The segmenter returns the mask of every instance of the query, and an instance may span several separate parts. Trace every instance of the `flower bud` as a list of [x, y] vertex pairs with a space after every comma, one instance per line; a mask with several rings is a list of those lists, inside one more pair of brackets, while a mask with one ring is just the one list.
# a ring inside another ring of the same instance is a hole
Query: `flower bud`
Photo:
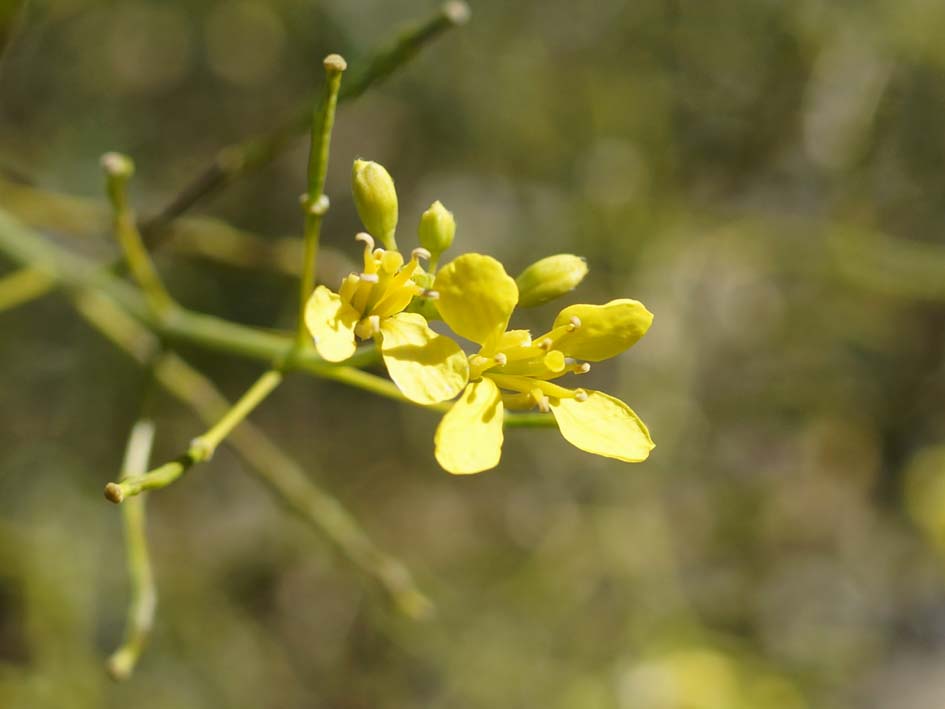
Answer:
[[527, 267], [516, 279], [519, 292], [519, 306], [530, 307], [542, 304], [559, 297], [573, 290], [583, 279], [588, 271], [585, 259], [571, 254], [559, 254], [544, 258]]
[[436, 201], [422, 215], [418, 229], [419, 243], [431, 253], [433, 259], [437, 259], [439, 255], [450, 247], [454, 238], [456, 227], [455, 220], [452, 213], [445, 208], [440, 201]]
[[379, 240], [385, 248], [396, 249], [395, 233], [398, 217], [398, 203], [394, 182], [385, 168], [378, 163], [359, 159], [354, 161], [352, 177], [352, 187], [356, 208], [366, 231]]

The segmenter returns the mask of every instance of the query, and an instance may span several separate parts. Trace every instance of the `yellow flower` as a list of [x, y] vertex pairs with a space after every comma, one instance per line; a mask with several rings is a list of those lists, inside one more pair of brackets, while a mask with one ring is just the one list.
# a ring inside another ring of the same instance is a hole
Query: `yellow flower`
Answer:
[[481, 345], [478, 353], [469, 356], [469, 383], [438, 426], [435, 439], [435, 456], [444, 469], [455, 474], [477, 473], [497, 465], [501, 456], [504, 408], [525, 410], [536, 407], [555, 416], [561, 435], [574, 446], [587, 452], [628, 462], [644, 461], [654, 446], [646, 426], [625, 403], [602, 392], [578, 388], [568, 388], [552, 381], [568, 374], [587, 373], [590, 363], [607, 359], [629, 348], [645, 334], [654, 317], [638, 300], [618, 299], [603, 305], [574, 305], [564, 308], [555, 319], [552, 330], [533, 340], [527, 330], [506, 330], [519, 296], [516, 284], [496, 259], [480, 254], [464, 254], [439, 271], [433, 286], [439, 295], [436, 305], [445, 322], [459, 335]]
[[317, 287], [306, 304], [305, 321], [319, 354], [327, 361], [338, 362], [346, 360], [355, 352], [357, 339], [375, 339], [392, 380], [406, 396], [422, 404], [430, 404], [453, 398], [468, 380], [468, 361], [461, 348], [451, 339], [433, 331], [421, 315], [403, 312], [413, 297], [425, 292], [412, 278], [423, 271], [418, 258], [430, 258], [426, 249], [415, 249], [406, 265], [402, 255], [394, 250], [375, 249], [371, 235], [362, 232], [355, 238], [364, 243], [364, 272], [346, 276], [337, 294], [324, 286]]

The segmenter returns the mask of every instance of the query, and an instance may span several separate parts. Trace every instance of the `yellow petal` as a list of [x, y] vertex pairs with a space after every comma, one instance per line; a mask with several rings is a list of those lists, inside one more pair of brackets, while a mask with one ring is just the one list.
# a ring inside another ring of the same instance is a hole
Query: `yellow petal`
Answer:
[[355, 352], [356, 346], [354, 329], [360, 317], [359, 313], [343, 301], [341, 297], [324, 286], [318, 286], [307, 302], [305, 310], [305, 321], [310, 333], [314, 338], [317, 351], [326, 361], [337, 362], [346, 360]]
[[469, 474], [476, 473], [495, 467], [500, 460], [503, 437], [503, 420], [504, 410], [500, 393], [497, 387], [491, 380], [484, 378], [469, 384], [461, 396], [441, 420], [435, 435], [435, 457], [444, 469], [453, 474]]
[[439, 295], [436, 305], [445, 322], [459, 335], [480, 344], [504, 331], [517, 302], [518, 293], [515, 281], [505, 271], [501, 263], [491, 257], [479, 254], [469, 253], [458, 257], [438, 272], [433, 288]]
[[645, 460], [654, 446], [646, 426], [625, 403], [602, 392], [587, 390], [588, 398], [582, 402], [574, 398], [564, 398], [551, 401], [551, 409], [557, 421], [562, 436], [575, 447], [594, 454], [629, 462], [639, 462]]
[[450, 399], [456, 396], [468, 382], [468, 361], [466, 355], [453, 340], [430, 329], [421, 314], [401, 313], [381, 321], [381, 352], [391, 378], [405, 396], [418, 403], [427, 405]]
[[617, 299], [603, 305], [574, 305], [564, 308], [555, 319], [554, 328], [566, 326], [571, 322], [579, 322], [579, 326], [572, 332], [567, 333], [558, 338], [555, 347], [569, 356], [590, 361], [601, 361], [619, 354], [637, 342], [648, 330], [654, 317], [639, 301], [628, 299]]

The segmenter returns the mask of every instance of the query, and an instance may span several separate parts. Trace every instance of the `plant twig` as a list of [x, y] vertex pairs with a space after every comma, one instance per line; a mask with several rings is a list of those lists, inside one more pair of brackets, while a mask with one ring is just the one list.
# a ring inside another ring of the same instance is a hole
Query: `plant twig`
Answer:
[[[178, 307], [165, 319], [155, 318], [139, 291], [85, 258], [64, 250], [21, 226], [0, 208], [0, 249], [23, 266], [30, 266], [59, 281], [68, 288], [94, 290], [106, 296], [156, 334], [171, 341], [187, 342], [213, 350], [268, 363], [284, 362], [284, 371], [298, 371], [335, 381], [408, 404], [419, 406], [405, 397], [390, 380], [356, 369], [376, 360], [377, 354], [375, 348], [363, 348], [343, 365], [327, 363], [311, 349], [297, 349], [293, 337], [249, 327]], [[505, 425], [511, 427], [555, 427], [554, 417], [549, 414], [517, 413], [506, 412]], [[424, 407], [443, 412], [450, 406], [446, 403]]]
[[340, 55], [332, 54], [324, 59], [326, 78], [324, 95], [318, 107], [313, 111], [311, 125], [311, 143], [308, 167], [308, 189], [302, 200], [305, 213], [304, 232], [304, 252], [300, 282], [298, 313], [296, 333], [296, 344], [300, 346], [309, 340], [305, 320], [305, 305], [314, 288], [316, 263], [322, 220], [328, 208], [329, 202], [324, 190], [336, 106], [342, 75], [348, 65]]
[[136, 224], [134, 213], [129, 204], [127, 192], [127, 184], [134, 172], [134, 166], [130, 158], [111, 151], [102, 157], [101, 163], [106, 175], [106, 189], [114, 214], [114, 230], [131, 273], [141, 288], [149, 305], [156, 316], [162, 317], [174, 306], [174, 302], [165, 288], [144, 244]]
[[[110, 676], [117, 680], [127, 679], [133, 671], [150, 635], [157, 604], [157, 595], [145, 531], [145, 496], [140, 496], [127, 502], [122, 509], [128, 572], [131, 589], [131, 599], [128, 609], [124, 639], [121, 645], [106, 661], [106, 669]], [[128, 439], [122, 469], [122, 479], [142, 474], [147, 468], [154, 437], [154, 423], [148, 418], [142, 417], [135, 422]]]
[[[167, 206], [141, 224], [141, 230], [149, 247], [155, 247], [164, 241], [166, 226], [197, 203], [243, 175], [258, 169], [272, 161], [288, 147], [295, 136], [303, 133], [310, 126], [312, 100], [304, 100], [290, 120], [267, 135], [225, 147], [219, 152], [215, 161], [175, 196]], [[410, 60], [426, 45], [446, 30], [462, 24], [468, 19], [469, 9], [465, 2], [454, 0], [443, 5], [432, 17], [400, 34], [393, 43], [380, 49], [353, 70], [353, 78], [339, 96], [341, 101], [357, 98], [369, 87], [382, 81]]]
[[164, 488], [174, 482], [194, 465], [209, 460], [221, 442], [281, 383], [283, 376], [281, 372], [274, 370], [268, 370], [259, 378], [227, 412], [206, 432], [192, 441], [186, 452], [177, 459], [167, 463], [144, 474], [126, 477], [117, 483], [111, 482], [105, 486], [105, 498], [112, 502], [120, 503], [128, 497], [137, 495], [145, 491]]
[[41, 271], [28, 267], [23, 267], [16, 271], [0, 278], [0, 312], [12, 309], [22, 304], [29, 302], [53, 287], [56, 281]]
[[[417, 587], [409, 571], [402, 562], [378, 549], [353, 517], [335, 497], [315, 484], [296, 461], [284, 453], [267, 435], [250, 421], [244, 421], [227, 439], [227, 443], [247, 464], [249, 469], [291, 513], [323, 534], [360, 569], [377, 580], [389, 594], [397, 607], [411, 617], [423, 616], [432, 608], [430, 602]], [[159, 345], [158, 338], [105, 296], [84, 290], [75, 299], [77, 309], [84, 318], [114, 344], [143, 365], [153, 360]], [[230, 409], [230, 404], [207, 378], [174, 353], [163, 353], [154, 366], [155, 380], [165, 390], [193, 411], [209, 427]]]

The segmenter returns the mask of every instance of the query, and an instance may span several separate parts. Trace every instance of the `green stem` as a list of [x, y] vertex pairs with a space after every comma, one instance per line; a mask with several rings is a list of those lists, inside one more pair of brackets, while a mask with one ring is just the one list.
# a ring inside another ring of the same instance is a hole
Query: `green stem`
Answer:
[[[106, 670], [116, 680], [126, 680], [133, 671], [150, 635], [157, 603], [157, 596], [145, 531], [145, 497], [139, 497], [128, 501], [122, 508], [122, 514], [126, 544], [127, 566], [131, 589], [131, 601], [129, 605], [123, 644], [106, 660]], [[146, 418], [140, 418], [134, 423], [127, 443], [122, 471], [122, 479], [141, 474], [147, 469], [154, 437], [154, 423]]]
[[[322, 533], [357, 566], [377, 580], [388, 592], [398, 608], [411, 617], [424, 616], [433, 606], [417, 587], [409, 571], [402, 562], [380, 550], [339, 501], [313, 481], [309, 472], [281, 450], [266, 433], [247, 420], [232, 432], [226, 442], [246, 463], [248, 468], [293, 515]], [[142, 365], [152, 362], [159, 347], [158, 338], [108, 299], [89, 290], [76, 296], [75, 304], [80, 314], [110, 341]], [[155, 381], [165, 390], [193, 411], [209, 427], [232, 407], [209, 380], [176, 354], [164, 353], [154, 366]], [[122, 507], [143, 498], [137, 497], [127, 501]], [[306, 465], [311, 468], [314, 462], [309, 458]]]
[[[288, 122], [266, 135], [231, 145], [221, 150], [213, 164], [191, 182], [158, 214], [142, 223], [141, 230], [148, 245], [153, 248], [163, 242], [167, 225], [195, 204], [243, 175], [265, 166], [285, 151], [295, 136], [304, 132], [311, 124], [311, 100], [305, 100]], [[469, 9], [466, 3], [454, 0], [444, 4], [433, 16], [401, 33], [392, 43], [381, 48], [354, 68], [352, 80], [346, 83], [345, 90], [339, 94], [339, 101], [354, 100], [372, 86], [382, 81], [413, 58], [421, 49], [445, 31], [462, 24], [468, 19]]]
[[[0, 208], [0, 249], [22, 265], [30, 266], [59, 281], [69, 289], [92, 290], [106, 297], [158, 335], [168, 340], [194, 344], [213, 350], [269, 363], [285, 362], [284, 371], [300, 371], [319, 377], [333, 380], [402, 402], [419, 406], [405, 397], [390, 380], [356, 369], [377, 361], [377, 351], [372, 347], [364, 348], [342, 366], [326, 362], [312, 349], [297, 349], [294, 338], [241, 325], [177, 307], [164, 318], [156, 318], [138, 291], [112, 274], [106, 272], [89, 260], [58, 247], [21, 226]], [[556, 425], [552, 416], [506, 413], [505, 423], [511, 426], [552, 427]], [[443, 411], [450, 406], [446, 403], [425, 408]]]
[[300, 347], [309, 339], [305, 322], [305, 305], [314, 288], [317, 256], [322, 221], [329, 204], [324, 189], [330, 150], [330, 143], [341, 78], [347, 66], [341, 55], [331, 54], [323, 60], [326, 74], [325, 93], [319, 105], [312, 114], [311, 127], [311, 143], [308, 170], [308, 190], [303, 200], [305, 211], [303, 268], [300, 284], [296, 342]]
[[55, 280], [42, 272], [29, 267], [24, 267], [12, 273], [0, 278], [0, 312], [11, 309], [30, 301], [54, 287]]
[[133, 163], [127, 156], [112, 152], [104, 155], [100, 161], [106, 174], [106, 188], [114, 213], [114, 228], [125, 259], [132, 275], [143, 291], [150, 307], [156, 315], [160, 316], [168, 312], [174, 305], [173, 300], [165, 288], [144, 244], [137, 227], [133, 211], [130, 207], [127, 192], [127, 185], [134, 171]]
[[269, 370], [262, 375], [227, 412], [223, 417], [204, 434], [193, 440], [187, 451], [179, 458], [141, 475], [131, 476], [123, 479], [118, 483], [108, 483], [105, 488], [105, 497], [114, 503], [120, 503], [126, 498], [148, 490], [161, 489], [173, 483], [194, 465], [209, 460], [218, 446], [235, 427], [281, 383], [284, 374], [275, 370]]

